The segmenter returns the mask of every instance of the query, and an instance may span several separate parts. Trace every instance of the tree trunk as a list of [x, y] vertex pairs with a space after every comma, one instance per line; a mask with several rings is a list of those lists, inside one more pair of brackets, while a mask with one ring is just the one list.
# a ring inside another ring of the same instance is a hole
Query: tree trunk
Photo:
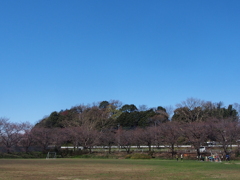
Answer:
[[174, 151], [174, 144], [171, 145], [172, 158], [172, 160], [175, 152]]
[[200, 160], [200, 156], [201, 154], [199, 148], [196, 149], [197, 151], [198, 160]]
[[10, 154], [10, 147], [7, 147], [7, 153]]
[[150, 153], [151, 151], [151, 143], [148, 143], [149, 151]]

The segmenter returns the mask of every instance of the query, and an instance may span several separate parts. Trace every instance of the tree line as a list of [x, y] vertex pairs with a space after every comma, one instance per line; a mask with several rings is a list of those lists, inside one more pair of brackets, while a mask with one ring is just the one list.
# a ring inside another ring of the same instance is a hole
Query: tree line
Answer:
[[75, 127], [85, 125], [91, 126], [99, 130], [109, 128], [117, 128], [119, 125], [125, 129], [133, 129], [139, 127], [143, 128], [155, 125], [159, 125], [166, 122], [170, 121], [174, 121], [186, 123], [195, 122], [204, 122], [211, 118], [226, 119], [230, 119], [233, 121], [238, 121], [239, 117], [240, 105], [236, 103], [232, 105], [224, 106], [222, 102], [214, 103], [194, 98], [188, 98], [188, 99], [176, 105], [176, 107], [174, 110], [171, 106], [165, 107], [160, 106], [152, 108], [147, 108], [147, 106], [143, 105], [138, 108], [133, 104], [127, 104], [123, 105], [120, 101], [116, 100], [108, 101], [104, 101], [90, 105], [81, 105], [75, 106], [69, 109], [58, 111], [60, 112], [54, 111], [48, 116], [39, 121], [35, 126], [51, 128], [55, 127], [59, 127], [63, 128], [68, 127]]
[[24, 123], [18, 124], [10, 123], [7, 119], [1, 118], [0, 123], [1, 132], [0, 130], [1, 146], [9, 153], [13, 152], [17, 149], [27, 153], [31, 151], [31, 148], [35, 147], [44, 152], [48, 151], [49, 147], [53, 147], [55, 151], [61, 154], [62, 151], [61, 146], [73, 146], [75, 151], [81, 147], [91, 153], [93, 146], [104, 146], [108, 148], [108, 152], [111, 153], [112, 146], [117, 146], [122, 149], [125, 149], [127, 153], [131, 153], [132, 146], [136, 146], [139, 147], [143, 145], [148, 146], [148, 151], [151, 152], [153, 145], [158, 147], [162, 145], [169, 149], [173, 157], [176, 152], [175, 148], [179, 145], [191, 145], [196, 151], [198, 156], [200, 156], [200, 152], [199, 150], [202, 145], [208, 141], [217, 141], [221, 146], [222, 150], [227, 156], [231, 151], [231, 145], [238, 143], [240, 138], [240, 129], [239, 122], [228, 119], [221, 119], [213, 118], [203, 122], [199, 122], [183, 123], [175, 121], [169, 121], [163, 124], [142, 128], [138, 127], [134, 129], [123, 129], [120, 125], [118, 129], [111, 128], [103, 129], [100, 131], [90, 126], [85, 125], [62, 128], [58, 127], [54, 128], [38, 127], [34, 127]]
[[32, 147], [36, 147], [45, 153], [50, 146], [54, 146], [55, 150], [61, 152], [61, 146], [66, 145], [72, 145], [76, 150], [80, 146], [91, 152], [93, 146], [107, 146], [110, 154], [112, 145], [118, 146], [126, 150], [129, 154], [133, 145], [137, 146], [144, 145], [148, 146], [150, 153], [152, 145], [158, 146], [163, 145], [171, 151], [172, 155], [174, 154], [176, 145], [190, 144], [197, 150], [197, 154], [200, 155], [199, 148], [207, 141], [216, 141], [221, 144], [225, 154], [229, 154], [231, 145], [236, 143], [240, 138], [239, 121], [239, 105], [235, 104], [224, 107], [222, 102], [216, 103], [208, 102], [192, 98], [188, 98], [187, 100], [177, 104], [175, 110], [160, 106], [153, 108], [148, 108], [144, 106], [137, 107], [133, 104], [128, 104], [122, 105], [121, 101], [104, 101], [91, 105], [81, 105], [75, 106], [68, 110], [54, 111], [49, 116], [44, 118], [34, 125], [27, 123], [11, 123], [7, 118], [0, 118], [0, 144], [2, 148], [9, 153], [13, 152], [17, 149], [28, 153]]

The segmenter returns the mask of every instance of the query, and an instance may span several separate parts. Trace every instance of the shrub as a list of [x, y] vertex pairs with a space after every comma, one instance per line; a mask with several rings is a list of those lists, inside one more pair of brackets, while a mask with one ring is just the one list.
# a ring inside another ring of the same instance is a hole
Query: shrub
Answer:
[[132, 155], [130, 154], [129, 154], [125, 156], [125, 159], [130, 159]]
[[10, 154], [6, 153], [0, 153], [0, 158], [15, 158], [13, 159], [20, 158], [46, 158], [46, 154], [45, 154], [41, 152], [36, 152], [24, 153], [20, 152], [18, 153], [8, 153]]
[[131, 154], [129, 154], [124, 157], [127, 159], [151, 159], [151, 156], [146, 154], [142, 154], [137, 153], [133, 154], [129, 155]]
[[1, 158], [22, 158], [18, 155], [14, 154], [3, 153], [2, 155], [1, 153]]
[[72, 158], [92, 158], [94, 157], [88, 154], [83, 154], [81, 155], [76, 155], [70, 157]]

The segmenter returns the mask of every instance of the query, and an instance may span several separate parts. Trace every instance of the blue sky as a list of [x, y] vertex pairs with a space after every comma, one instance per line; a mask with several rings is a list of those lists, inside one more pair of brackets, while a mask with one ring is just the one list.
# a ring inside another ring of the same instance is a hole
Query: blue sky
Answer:
[[59, 111], [63, 109], [68, 109], [75, 105], [92, 103], [107, 100], [119, 100], [126, 104], [145, 105], [152, 107], [174, 105], [191, 97], [214, 102], [223, 101], [225, 105], [240, 102], [239, 94], [240, 90], [240, 30], [240, 0], [203, 0], [199, 1], [183, 0], [74, 0], [67, 1], [63, 0], [20, 0], [2, 0], [0, 4], [0, 86], [0, 117], [7, 117], [13, 122], [24, 122], [28, 121], [34, 124], [39, 120], [53, 111]]

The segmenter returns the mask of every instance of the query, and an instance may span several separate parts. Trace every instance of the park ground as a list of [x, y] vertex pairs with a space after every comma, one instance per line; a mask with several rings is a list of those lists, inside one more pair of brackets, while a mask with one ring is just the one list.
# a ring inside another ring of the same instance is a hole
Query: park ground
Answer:
[[154, 179], [175, 180], [182, 179], [186, 180], [201, 179], [240, 179], [240, 161], [220, 162], [205, 162], [193, 160], [185, 160], [181, 161], [171, 160], [149, 159], [142, 160], [138, 159], [96, 159], [72, 158], [62, 159], [50, 159], [49, 160], [43, 159], [0, 159], [0, 180], [47, 180], [54, 179], [58, 180], [62, 179], [77, 180], [106, 180], [110, 179], [117, 180], [145, 180]]

